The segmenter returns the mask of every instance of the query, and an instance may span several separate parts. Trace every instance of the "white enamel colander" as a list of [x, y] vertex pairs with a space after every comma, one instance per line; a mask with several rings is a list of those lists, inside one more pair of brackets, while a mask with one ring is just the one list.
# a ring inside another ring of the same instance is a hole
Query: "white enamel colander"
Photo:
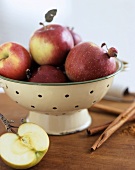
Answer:
[[108, 76], [89, 81], [80, 82], [60, 83], [36, 83], [20, 81], [10, 79], [0, 76], [0, 85], [4, 90], [7, 95], [15, 102], [21, 105], [29, 110], [29, 114], [27, 120], [38, 124], [43, 127], [48, 134], [56, 135], [60, 135], [72, 133], [82, 130], [90, 126], [92, 120], [88, 110], [93, 104], [101, 100], [105, 95], [112, 84], [114, 78], [116, 74], [123, 70], [124, 66], [123, 62], [116, 58], [118, 68], [116, 72]]

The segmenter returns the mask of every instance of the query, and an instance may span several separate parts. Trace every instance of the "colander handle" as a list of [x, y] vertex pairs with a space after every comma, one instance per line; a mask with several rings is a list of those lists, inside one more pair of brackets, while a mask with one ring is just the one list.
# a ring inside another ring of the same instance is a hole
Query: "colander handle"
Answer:
[[129, 64], [128, 62], [121, 60], [121, 61], [123, 65], [122, 71], [126, 71], [130, 69]]
[[5, 88], [3, 89], [7, 88], [7, 86], [0, 77], [0, 87]]

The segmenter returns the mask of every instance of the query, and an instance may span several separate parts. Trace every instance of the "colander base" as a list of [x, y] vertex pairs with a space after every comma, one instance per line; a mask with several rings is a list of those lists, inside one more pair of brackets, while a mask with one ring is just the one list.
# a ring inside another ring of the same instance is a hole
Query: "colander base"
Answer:
[[68, 114], [64, 115], [57, 115], [59, 116], [53, 115], [47, 115], [43, 113], [32, 111], [30, 111], [28, 116], [27, 119], [28, 122], [32, 122], [37, 124], [41, 126], [49, 135], [64, 135], [78, 132], [83, 130], [90, 126], [92, 121], [91, 117], [88, 111], [88, 109], [84, 109], [76, 111], [70, 113], [69, 111]]

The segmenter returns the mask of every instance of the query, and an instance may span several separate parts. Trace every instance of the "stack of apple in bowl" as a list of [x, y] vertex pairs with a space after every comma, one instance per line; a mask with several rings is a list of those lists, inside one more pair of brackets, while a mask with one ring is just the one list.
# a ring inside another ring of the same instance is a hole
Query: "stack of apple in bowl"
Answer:
[[[12, 42], [8, 42], [0, 46], [0, 75], [11, 79], [31, 82], [44, 83], [55, 83], [78, 82], [87, 81], [107, 76], [114, 73], [117, 70], [115, 57], [117, 57], [117, 50], [113, 47], [108, 49], [106, 45], [104, 42], [100, 47], [95, 44], [91, 42], [82, 42], [81, 36], [74, 32], [74, 30], [59, 24], [50, 24], [46, 25], [40, 22], [40, 24], [42, 27], [34, 32], [29, 41], [29, 50], [26, 50], [22, 45]], [[45, 18], [46, 22], [51, 22], [56, 14], [58, 10], [54, 9], [49, 11], [45, 14]], [[106, 52], [102, 47], [106, 46]]]
[[[15, 42], [6, 42], [0, 46], [0, 85], [11, 99], [29, 110], [29, 114], [26, 121], [39, 125], [49, 134], [60, 135], [78, 132], [90, 126], [92, 120], [88, 109], [95, 103], [101, 100], [107, 92], [113, 81], [114, 76], [123, 69], [123, 63], [117, 58], [117, 50], [113, 47], [108, 49], [105, 43], [99, 46], [92, 42], [83, 42], [81, 38], [74, 30], [59, 24], [51, 24], [45, 25], [41, 23], [41, 28], [35, 31], [28, 42], [29, 46], [28, 50], [21, 45]], [[27, 131], [25, 128], [21, 131], [22, 136], [20, 137], [16, 136], [12, 136], [13, 140], [12, 141], [23, 139], [22, 141], [17, 143], [18, 147], [21, 145], [25, 145], [22, 150], [18, 151], [22, 156], [26, 148], [30, 148], [27, 150], [29, 151], [31, 147], [41, 147], [34, 144], [29, 146], [29, 141], [33, 140], [33, 135], [29, 135], [29, 133], [34, 133], [33, 129], [40, 134], [41, 130], [34, 126], [28, 123]], [[18, 162], [22, 165], [13, 166], [15, 159], [12, 159], [12, 155], [9, 159], [7, 163], [14, 167], [20, 168], [25, 167], [31, 167], [41, 160], [35, 161], [35, 157], [33, 156], [33, 152], [27, 152], [34, 158], [28, 162]], [[44, 133], [47, 143], [42, 150], [43, 151], [40, 158], [44, 155], [49, 144], [48, 140]], [[9, 135], [4, 135], [1, 139], [1, 146], [5, 146], [3, 140], [7, 142]], [[49, 22], [54, 14], [54, 9], [47, 16]], [[6, 159], [8, 151], [4, 155], [2, 148], [0, 148], [1, 154]], [[18, 128], [18, 136], [20, 131]], [[12, 153], [10, 149], [8, 146], [10, 153]], [[21, 160], [21, 157], [16, 158]], [[22, 133], [23, 130], [26, 132]]]
[[[91, 118], [88, 109], [95, 103], [102, 99], [111, 85], [114, 77], [122, 68], [122, 62], [117, 59], [117, 50], [113, 47], [108, 49], [105, 43], [99, 46], [92, 42], [86, 42], [82, 41], [81, 36], [76, 33], [73, 29], [59, 24], [46, 24], [40, 23], [41, 27], [33, 33], [29, 40], [28, 45], [29, 45], [28, 50], [20, 44], [13, 42], [6, 42], [0, 46], [0, 84], [6, 93], [12, 100], [28, 109], [30, 111], [27, 120], [39, 124], [50, 134], [60, 135], [63, 134], [71, 133], [87, 128], [91, 123]], [[51, 10], [45, 15], [46, 21], [50, 22], [56, 13], [56, 10]]]

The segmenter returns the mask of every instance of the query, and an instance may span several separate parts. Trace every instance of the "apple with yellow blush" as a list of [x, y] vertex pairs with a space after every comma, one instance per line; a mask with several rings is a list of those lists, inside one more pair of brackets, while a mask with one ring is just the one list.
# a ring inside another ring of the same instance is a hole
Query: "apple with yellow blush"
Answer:
[[5, 76], [5, 77], [17, 80], [24, 80], [26, 77], [26, 70], [30, 68], [32, 59], [29, 52], [21, 45], [17, 43], [11, 42], [7, 42], [5, 43], [0, 45], [0, 75]]
[[39, 29], [34, 32], [30, 39], [29, 43], [29, 47], [31, 55], [35, 61], [36, 62], [40, 65], [44, 65], [46, 64], [55, 66], [59, 66], [63, 64], [64, 63], [68, 53], [74, 47], [74, 43], [73, 38], [69, 30], [65, 27], [61, 25], [57, 24], [48, 24], [50, 25], [43, 26]]

